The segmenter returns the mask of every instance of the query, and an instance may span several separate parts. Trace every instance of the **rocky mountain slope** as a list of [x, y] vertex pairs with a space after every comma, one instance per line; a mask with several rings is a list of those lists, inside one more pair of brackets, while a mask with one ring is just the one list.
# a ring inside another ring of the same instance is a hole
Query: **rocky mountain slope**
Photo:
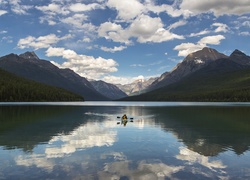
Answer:
[[69, 69], [61, 69], [46, 60], [40, 60], [34, 52], [27, 52], [21, 55], [11, 54], [7, 55], [0, 58], [0, 68], [15, 74], [22, 77], [42, 83], [53, 86], [62, 88], [80, 95], [84, 97], [85, 100], [108, 100], [108, 98], [97, 92], [91, 83], [85, 78], [80, 76], [73, 71]]
[[121, 90], [116, 86], [112, 84], [104, 82], [105, 81], [90, 81], [91, 83], [98, 92], [111, 99], [112, 100], [119, 99], [127, 96], [127, 94]]
[[0, 101], [3, 102], [31, 102], [50, 101], [48, 102], [55, 101], [84, 101], [83, 97], [82, 97], [71, 92], [65, 90], [61, 88], [58, 88], [40, 83], [34, 81], [19, 77], [9, 72], [5, 71], [0, 68]]
[[131, 83], [123, 85], [121, 84], [116, 84], [117, 87], [123, 91], [128, 95], [130, 96], [133, 95], [138, 95], [144, 92], [146, 88], [147, 89], [152, 83], [153, 82], [158, 78], [152, 78], [145, 80], [146, 79], [142, 80], [136, 80]]
[[212, 61], [202, 68], [196, 71], [185, 76], [178, 81], [174, 83], [169, 84], [160, 88], [147, 93], [137, 96], [124, 98], [127, 100], [162, 101], [250, 101], [250, 58], [246, 55], [238, 50], [235, 50], [230, 56], [226, 58], [222, 58]]
[[174, 83], [178, 81], [184, 77], [204, 67], [211, 62], [222, 58], [227, 58], [227, 56], [221, 53], [220, 53], [214, 49], [208, 48], [206, 47], [201, 50], [190, 54], [170, 72], [167, 72], [163, 74], [157, 79], [148, 87], [147, 91], [149, 91], [168, 85]]

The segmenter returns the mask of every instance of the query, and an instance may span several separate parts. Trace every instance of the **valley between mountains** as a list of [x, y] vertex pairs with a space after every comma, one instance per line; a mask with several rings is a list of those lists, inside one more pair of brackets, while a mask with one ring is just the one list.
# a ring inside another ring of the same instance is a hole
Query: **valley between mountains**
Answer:
[[143, 81], [139, 80], [132, 83], [124, 85], [118, 84], [112, 84], [101, 81], [89, 80], [80, 76], [70, 69], [61, 69], [54, 65], [49, 61], [40, 59], [34, 52], [28, 52], [19, 55], [11, 54], [4, 56], [0, 58], [0, 101], [84, 101], [82, 100], [91, 101], [122, 100], [127, 101], [232, 101], [237, 101], [241, 102], [250, 101], [250, 57], [237, 49], [228, 56], [213, 49], [205, 47], [201, 50], [190, 54], [170, 72], [165, 72], [159, 77], [153, 78]]

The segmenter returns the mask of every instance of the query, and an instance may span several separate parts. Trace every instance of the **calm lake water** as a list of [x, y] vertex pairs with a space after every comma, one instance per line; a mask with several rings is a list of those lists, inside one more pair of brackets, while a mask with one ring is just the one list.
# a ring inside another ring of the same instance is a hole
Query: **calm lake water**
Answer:
[[[147, 103], [137, 102], [133, 103], [123, 102], [86, 102], [78, 103], [0, 103], [0, 179], [76, 179], [99, 180], [121, 179], [125, 180], [184, 179], [250, 179], [250, 104], [244, 103]], [[118, 117], [123, 115], [127, 113], [128, 119], [127, 124], [123, 125]]]

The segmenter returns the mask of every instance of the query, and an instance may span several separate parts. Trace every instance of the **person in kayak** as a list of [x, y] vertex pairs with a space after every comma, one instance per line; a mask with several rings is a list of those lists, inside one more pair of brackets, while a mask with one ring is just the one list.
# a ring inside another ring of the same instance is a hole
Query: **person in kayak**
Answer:
[[122, 117], [122, 120], [126, 120], [127, 118], [126, 114], [125, 113]]

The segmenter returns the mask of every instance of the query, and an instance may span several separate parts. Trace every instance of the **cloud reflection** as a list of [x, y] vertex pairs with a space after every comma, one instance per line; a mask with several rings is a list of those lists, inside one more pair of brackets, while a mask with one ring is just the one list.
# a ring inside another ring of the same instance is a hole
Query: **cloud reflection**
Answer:
[[[61, 157], [65, 156], [65, 155], [73, 153], [78, 150], [82, 150], [88, 148], [106, 146], [112, 146], [113, 144], [116, 140], [117, 132], [113, 130], [111, 130], [106, 127], [105, 128], [105, 124], [106, 123], [102, 124], [95, 122], [97, 123], [88, 123], [83, 126], [81, 126], [74, 130], [71, 134], [67, 135], [62, 134], [58, 136], [53, 137], [48, 143], [49, 147], [46, 148], [45, 153], [47, 158]], [[60, 144], [62, 145], [57, 145]]]
[[[222, 162], [217, 160], [211, 161], [209, 161], [209, 157], [204, 156], [185, 147], [179, 147], [180, 151], [176, 158], [180, 160], [185, 161], [187, 166], [190, 165], [194, 167], [195, 166], [201, 165], [209, 169], [214, 173], [217, 172], [215, 173], [221, 174], [221, 179], [223, 176], [223, 179], [227, 179], [226, 174], [227, 173], [223, 170], [228, 166], [223, 165], [223, 163]], [[208, 171], [204, 172], [203, 171], [192, 168], [192, 173], [195, 174], [200, 174], [204, 176], [210, 177], [209, 173], [210, 174], [212, 174]]]
[[177, 172], [183, 169], [185, 167], [183, 166], [170, 166], [163, 163], [159, 161], [150, 163], [144, 160], [139, 162], [137, 167], [133, 168], [129, 167], [129, 165], [130, 161], [126, 160], [126, 161], [115, 162], [111, 163], [105, 165], [103, 171], [98, 172], [98, 175], [99, 179], [119, 179], [123, 177], [127, 177], [128, 179], [149, 180], [159, 180], [163, 179], [168, 178], [172, 179], [174, 177], [172, 175]]
[[40, 154], [34, 154], [30, 155], [31, 154], [27, 155], [22, 155], [18, 156], [15, 160], [16, 164], [20, 166], [27, 166], [25, 167], [33, 166], [35, 165], [36, 167], [45, 169], [50, 172], [53, 168], [55, 164], [54, 163], [54, 162], [47, 159], [42, 155]]
[[39, 168], [43, 168], [49, 171], [51, 171], [55, 165], [53, 158], [61, 158], [65, 156], [73, 153], [77, 151], [77, 150], [81, 150], [94, 147], [108, 146], [112, 146], [116, 140], [117, 132], [109, 128], [109, 124], [112, 122], [107, 121], [103, 123], [88, 123], [77, 128], [68, 135], [64, 134], [60, 134], [54, 137], [49, 141], [47, 146], [45, 146], [44, 153], [38, 154], [35, 153], [31, 154], [26, 154], [18, 156], [15, 160], [17, 165], [27, 166], [27, 167], [31, 166], [35, 166]]

